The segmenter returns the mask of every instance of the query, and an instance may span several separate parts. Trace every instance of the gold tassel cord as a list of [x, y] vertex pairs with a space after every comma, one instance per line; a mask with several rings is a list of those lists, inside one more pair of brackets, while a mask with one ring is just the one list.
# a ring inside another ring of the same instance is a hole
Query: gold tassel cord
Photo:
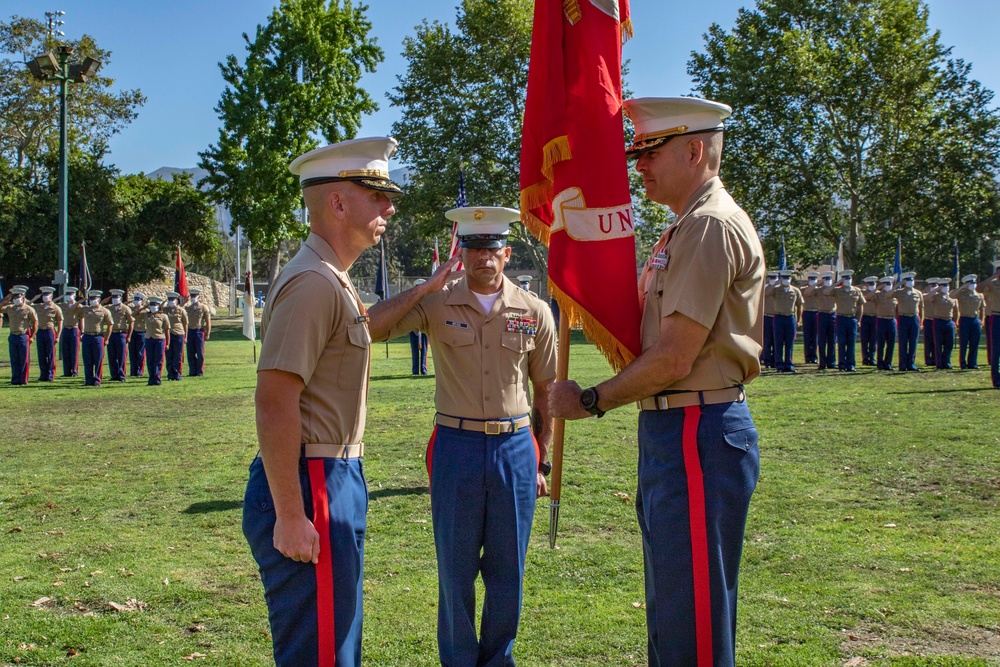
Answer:
[[626, 43], [629, 40], [634, 36], [633, 27], [632, 23], [631, 18], [627, 18], [624, 22], [620, 24], [621, 40], [622, 44]]
[[578, 0], [563, 0], [563, 4], [564, 14], [567, 20], [571, 25], [575, 25], [582, 17], [582, 15]]
[[571, 324], [581, 323], [587, 340], [595, 345], [608, 361], [616, 373], [620, 372], [635, 359], [635, 355], [623, 345], [594, 317], [550, 280], [548, 284], [550, 293], [555, 297], [560, 307], [560, 317], [569, 317]]

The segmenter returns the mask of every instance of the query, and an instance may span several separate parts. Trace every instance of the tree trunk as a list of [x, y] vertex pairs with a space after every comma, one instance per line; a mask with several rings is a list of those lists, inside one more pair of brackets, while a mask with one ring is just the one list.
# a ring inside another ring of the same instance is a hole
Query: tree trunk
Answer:
[[268, 268], [268, 286], [272, 285], [275, 283], [279, 270], [280, 254], [280, 247], [274, 250], [269, 259]]

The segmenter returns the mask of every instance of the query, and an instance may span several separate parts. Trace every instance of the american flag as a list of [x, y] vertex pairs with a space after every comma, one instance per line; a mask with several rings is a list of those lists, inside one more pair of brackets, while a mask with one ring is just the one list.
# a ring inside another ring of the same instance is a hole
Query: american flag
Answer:
[[[468, 206], [465, 188], [464, 177], [464, 171], [460, 169], [458, 190], [458, 194], [456, 200], [456, 207], [459, 208]], [[457, 222], [453, 222], [453, 226], [449, 254], [450, 258], [461, 252], [458, 246], [457, 229]], [[463, 269], [461, 261], [455, 268], [456, 272]]]

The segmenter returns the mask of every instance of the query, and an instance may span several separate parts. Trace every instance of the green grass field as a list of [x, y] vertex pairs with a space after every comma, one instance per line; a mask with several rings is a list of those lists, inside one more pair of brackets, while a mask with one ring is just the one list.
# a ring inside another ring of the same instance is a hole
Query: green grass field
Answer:
[[[208, 349], [207, 376], [148, 388], [142, 380], [85, 389], [81, 379], [8, 387], [6, 367], [0, 372], [0, 665], [270, 665], [270, 643], [260, 580], [241, 533], [241, 503], [248, 465], [255, 454], [252, 348], [235, 323], [218, 322]], [[997, 416], [1000, 391], [991, 390], [988, 370], [920, 373], [817, 373], [805, 366], [799, 376], [764, 375], [749, 386], [749, 401], [760, 431], [761, 475], [750, 513], [741, 578], [738, 664], [742, 667], [836, 665], [951, 666], [1000, 665], [1000, 438]], [[565, 667], [646, 665], [640, 539], [634, 515], [636, 410], [627, 407], [598, 420], [568, 424], [559, 548], [547, 547], [548, 503], [540, 501], [527, 567], [524, 606], [515, 654], [519, 665]], [[432, 422], [433, 377], [411, 377], [408, 341], [374, 346], [365, 465], [371, 492], [365, 585], [364, 664], [378, 666], [436, 666], [436, 574], [423, 453]], [[569, 373], [585, 387], [608, 376], [608, 366], [594, 348], [575, 337]]]

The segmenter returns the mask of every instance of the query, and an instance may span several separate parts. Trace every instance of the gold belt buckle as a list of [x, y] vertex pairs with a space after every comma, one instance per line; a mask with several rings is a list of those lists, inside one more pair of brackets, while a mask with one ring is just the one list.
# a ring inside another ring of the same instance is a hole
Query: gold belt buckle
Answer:
[[501, 422], [497, 421], [486, 421], [485, 424], [485, 434], [492, 435], [497, 435], [501, 434]]

